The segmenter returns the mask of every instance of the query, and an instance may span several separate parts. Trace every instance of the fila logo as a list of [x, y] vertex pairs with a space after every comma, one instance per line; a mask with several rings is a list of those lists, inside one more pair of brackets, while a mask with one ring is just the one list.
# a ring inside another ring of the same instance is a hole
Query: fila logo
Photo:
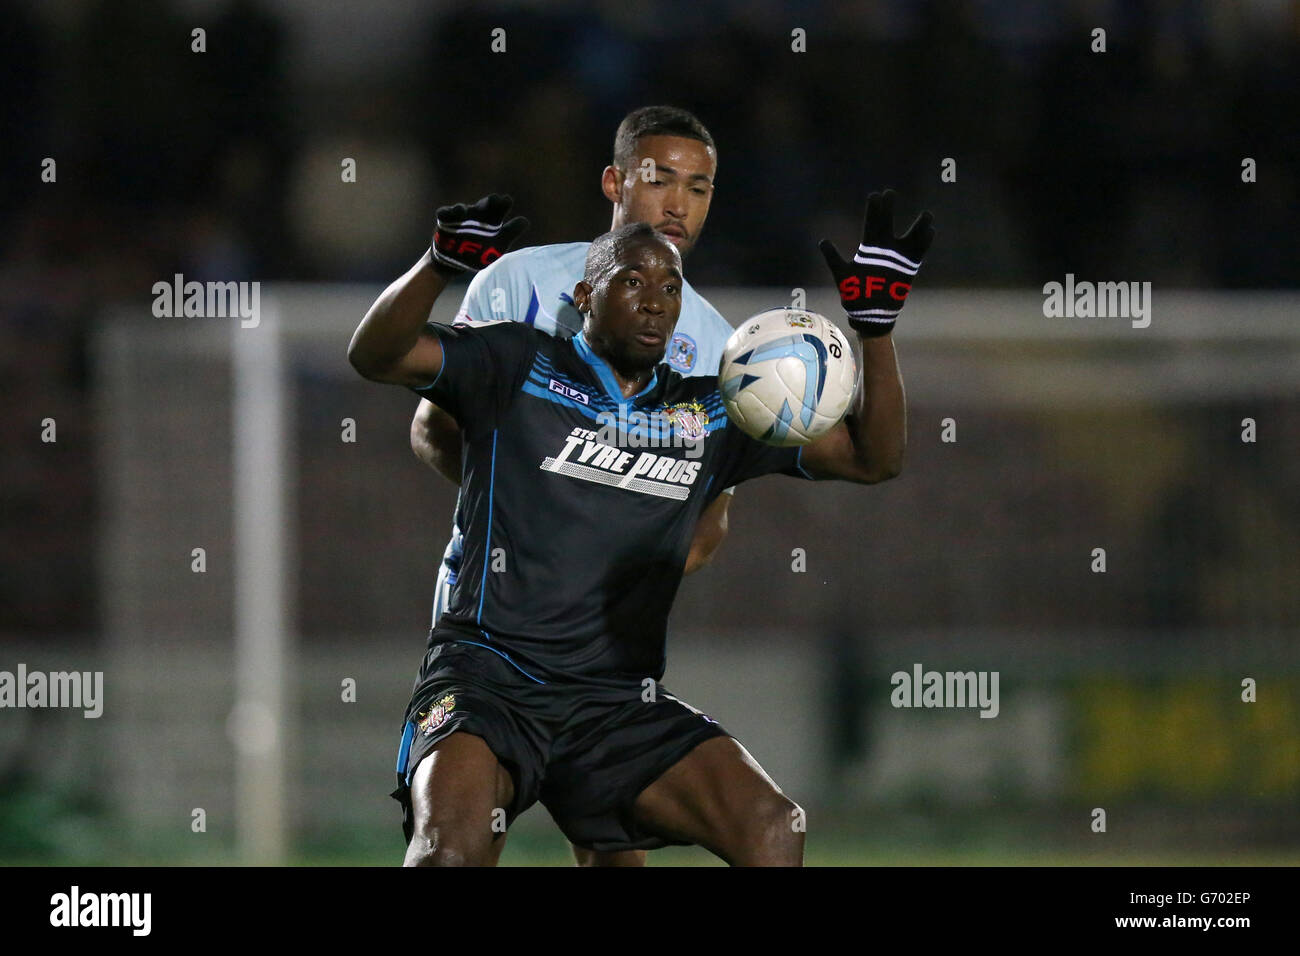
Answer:
[[586, 393], [566, 385], [554, 379], [549, 379], [549, 390], [585, 405], [589, 405], [589, 399]]

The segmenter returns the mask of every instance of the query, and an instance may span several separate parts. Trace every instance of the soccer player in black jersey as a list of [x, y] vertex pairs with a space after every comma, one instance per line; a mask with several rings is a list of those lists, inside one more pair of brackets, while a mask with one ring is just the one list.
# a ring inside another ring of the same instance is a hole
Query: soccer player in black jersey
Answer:
[[[899, 473], [905, 441], [904, 393], [889, 332], [932, 233], [926, 215], [902, 239], [878, 248], [883, 205], [873, 194], [863, 243], [851, 264], [823, 247], [860, 336], [864, 382], [844, 423], [803, 448], [778, 448], [753, 440], [728, 421], [714, 377], [683, 378], [662, 362], [680, 309], [681, 261], [678, 250], [646, 224], [627, 225], [595, 240], [572, 298], [585, 319], [582, 333], [564, 341], [517, 322], [461, 331], [427, 324], [429, 311], [455, 265], [487, 264], [524, 227], [520, 219], [503, 222], [509, 203], [503, 196], [441, 210], [432, 253], [377, 299], [353, 336], [348, 359], [368, 379], [407, 386], [451, 412], [463, 432], [465, 560], [448, 608], [434, 629], [408, 709], [395, 797], [403, 804], [408, 865], [494, 864], [510, 822], [540, 799], [573, 845], [607, 851], [697, 843], [734, 865], [799, 865], [804, 851], [800, 812], [737, 741], [717, 724], [664, 689], [666, 622], [700, 513], [723, 488], [768, 473], [875, 483]], [[621, 422], [611, 440], [610, 418]]]
[[[718, 158], [712, 135], [699, 119], [683, 109], [667, 106], [646, 106], [633, 110], [622, 119], [614, 138], [612, 160], [600, 177], [601, 192], [612, 204], [612, 228], [634, 221], [648, 221], [678, 247], [684, 258], [699, 239], [710, 209]], [[571, 304], [572, 288], [582, 276], [589, 242], [571, 242], [509, 252], [474, 276], [452, 324], [480, 325], [503, 320], [523, 321], [565, 338], [582, 328], [582, 317]], [[730, 324], [686, 283], [683, 287], [681, 315], [664, 359], [684, 375], [716, 372], [724, 344], [732, 331]], [[461, 478], [461, 435], [454, 419], [427, 399], [421, 399], [411, 427], [411, 446], [418, 458], [458, 486]], [[733, 489], [725, 489], [701, 515], [683, 573], [688, 576], [708, 564], [726, 536]], [[440, 564], [434, 600], [434, 623], [450, 601], [450, 593], [462, 561], [462, 535], [456, 526]], [[646, 851], [596, 852], [574, 847], [574, 857], [581, 866], [644, 866]]]

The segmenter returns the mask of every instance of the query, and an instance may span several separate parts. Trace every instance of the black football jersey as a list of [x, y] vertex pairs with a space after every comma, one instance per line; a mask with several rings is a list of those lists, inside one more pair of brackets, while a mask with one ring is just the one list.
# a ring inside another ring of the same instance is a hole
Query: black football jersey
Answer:
[[800, 466], [800, 448], [782, 448], [755, 441], [729, 422], [715, 375], [685, 378], [662, 363], [639, 394], [625, 399], [608, 364], [593, 352], [582, 333], [560, 340], [519, 322], [473, 328], [435, 327], [444, 349], [443, 369], [433, 384], [412, 389], [456, 417], [463, 435], [463, 477], [458, 511], [465, 552], [448, 607], [439, 623], [465, 641], [490, 647], [535, 680], [635, 681], [663, 677], [667, 622], [700, 514], [723, 489], [771, 472], [811, 478]]

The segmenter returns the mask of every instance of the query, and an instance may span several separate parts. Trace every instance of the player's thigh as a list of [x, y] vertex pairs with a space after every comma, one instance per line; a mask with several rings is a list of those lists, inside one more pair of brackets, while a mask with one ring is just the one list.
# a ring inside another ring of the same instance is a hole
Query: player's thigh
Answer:
[[593, 850], [572, 844], [572, 849], [578, 867], [641, 867], [646, 865], [646, 850], [601, 851]]
[[454, 732], [438, 743], [420, 763], [411, 779], [410, 794], [414, 827], [414, 834], [407, 856], [407, 862], [489, 864], [495, 862], [504, 841], [500, 825], [505, 811], [515, 796], [512, 777], [482, 738], [465, 732]]
[[762, 837], [768, 831], [787, 829], [799, 810], [741, 744], [732, 737], [719, 736], [703, 741], [641, 792], [633, 806], [637, 823], [666, 837], [700, 844], [715, 852]]

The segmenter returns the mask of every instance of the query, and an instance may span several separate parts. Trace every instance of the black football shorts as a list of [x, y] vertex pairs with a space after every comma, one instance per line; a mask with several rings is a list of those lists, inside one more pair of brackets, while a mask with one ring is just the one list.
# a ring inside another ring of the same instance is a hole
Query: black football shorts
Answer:
[[[545, 683], [526, 673], [486, 642], [470, 642], [457, 633], [434, 631], [407, 711], [397, 762], [398, 788], [391, 794], [403, 807], [403, 832], [409, 844], [414, 828], [409, 789], [416, 767], [435, 745], [456, 731], [481, 737], [514, 779], [514, 797], [506, 812], [507, 827], [535, 802], [541, 801], [572, 844], [594, 850], [653, 849], [677, 842], [645, 832], [633, 821], [632, 806], [641, 791], [702, 742], [715, 736], [730, 736], [716, 721], [675, 698], [659, 684], [651, 696], [639, 685], [615, 688], [581, 683]], [[438, 643], [444, 633], [457, 639]]]

